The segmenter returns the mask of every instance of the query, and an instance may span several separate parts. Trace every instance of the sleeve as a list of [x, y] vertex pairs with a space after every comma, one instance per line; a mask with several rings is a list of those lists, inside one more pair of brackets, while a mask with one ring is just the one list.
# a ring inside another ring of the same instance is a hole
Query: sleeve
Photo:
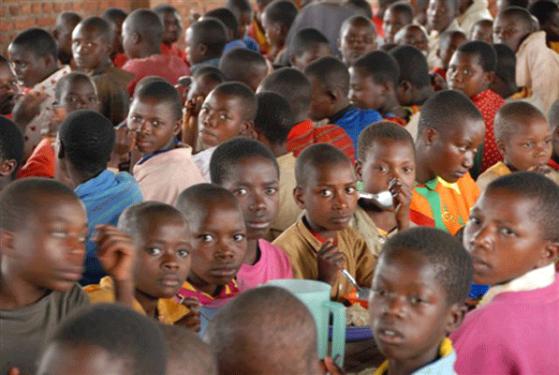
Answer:
[[353, 247], [355, 252], [356, 262], [356, 280], [359, 285], [364, 287], [371, 288], [372, 279], [377, 260], [373, 252], [373, 250], [368, 248], [366, 241], [359, 236], [356, 240]]

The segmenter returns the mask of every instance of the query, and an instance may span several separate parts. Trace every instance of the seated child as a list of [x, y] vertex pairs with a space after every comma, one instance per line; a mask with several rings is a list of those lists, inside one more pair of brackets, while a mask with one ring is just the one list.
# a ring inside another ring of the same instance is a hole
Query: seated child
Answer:
[[554, 1], [542, 0], [530, 5], [529, 10], [532, 15], [539, 20], [540, 30], [545, 31], [547, 46], [558, 54], [559, 52], [559, 7]]
[[332, 57], [324, 57], [310, 64], [304, 71], [311, 84], [312, 88], [311, 105], [309, 114], [312, 120], [317, 121], [328, 120], [328, 122], [338, 125], [343, 128], [351, 138], [355, 148], [357, 148], [358, 137], [362, 130], [372, 123], [376, 122], [382, 119], [381, 115], [375, 110], [363, 109], [357, 108], [350, 104], [348, 97], [350, 76], [347, 68], [339, 59]]
[[127, 88], [134, 75], [118, 68], [114, 67], [110, 57], [113, 32], [110, 23], [99, 17], [91, 17], [85, 19], [76, 26], [72, 35], [72, 48], [75, 63], [78, 69], [92, 77], [96, 87], [101, 107], [100, 112], [116, 126], [121, 123], [127, 116], [129, 103]]
[[186, 280], [176, 295], [180, 300], [188, 298], [196, 299], [202, 306], [200, 334], [202, 338], [210, 318], [210, 321], [217, 310], [234, 298], [239, 293], [236, 276], [245, 258], [247, 245], [246, 230], [242, 209], [234, 195], [224, 188], [209, 184], [198, 184], [183, 191], [177, 200], [176, 206], [186, 218], [191, 232], [193, 252], [191, 258], [191, 268]]
[[320, 58], [333, 55], [332, 53], [328, 39], [318, 30], [311, 28], [305, 28], [298, 31], [294, 36], [288, 48], [289, 61], [291, 66], [302, 71], [312, 62]]
[[259, 87], [258, 92], [273, 92], [279, 94], [288, 101], [293, 115], [295, 124], [291, 128], [287, 137], [287, 149], [296, 157], [308, 146], [317, 143], [329, 143], [339, 149], [352, 160], [354, 159], [354, 150], [353, 143], [349, 135], [340, 127], [336, 125], [331, 125], [315, 126], [309, 116], [312, 94], [312, 89], [311, 84], [307, 77], [299, 70], [292, 68], [282, 68], [274, 72], [264, 79]]
[[340, 29], [340, 33], [338, 45], [344, 62], [347, 66], [352, 66], [356, 60], [370, 52], [376, 50], [377, 46], [376, 38], [377, 38], [375, 27], [370, 19], [360, 15], [356, 15], [345, 20]]
[[131, 73], [135, 76], [128, 86], [129, 95], [132, 96], [136, 85], [141, 79], [147, 76], [156, 76], [161, 77], [173, 85], [176, 84], [179, 78], [190, 74], [190, 71], [185, 62], [173, 55], [165, 55], [160, 53], [160, 48], [163, 32], [163, 27], [156, 13], [146, 9], [137, 9], [128, 15], [122, 27], [122, 37], [124, 50], [129, 60], [122, 67], [122, 69]]
[[437, 47], [437, 56], [440, 60], [441, 64], [433, 69], [433, 72], [439, 75], [444, 79], [447, 80], [447, 73], [450, 61], [455, 51], [463, 44], [467, 41], [467, 37], [463, 32], [459, 31], [450, 31], [443, 33], [440, 37], [439, 44]]
[[548, 120], [553, 132], [553, 149], [552, 156], [549, 162], [549, 166], [553, 168], [554, 170], [559, 171], [559, 101], [556, 101], [552, 106], [548, 115]]
[[81, 16], [74, 12], [67, 11], [59, 14], [58, 15], [55, 22], [55, 26], [52, 34], [56, 41], [58, 52], [58, 59], [62, 65], [66, 65], [75, 64], [72, 60], [72, 33], [75, 27], [81, 22], [82, 18]]
[[291, 264], [283, 250], [266, 241], [272, 222], [276, 216], [279, 206], [279, 167], [275, 158], [271, 151], [258, 141], [238, 137], [220, 145], [213, 154], [210, 164], [210, 174], [212, 183], [223, 187], [232, 192], [238, 200], [243, 212], [247, 234], [247, 249], [243, 263], [237, 275], [237, 281], [241, 292], [258, 286], [274, 279], [287, 279], [292, 278]]
[[475, 283], [491, 286], [476, 310], [468, 314], [462, 326], [452, 336], [458, 355], [456, 371], [461, 374], [495, 373], [500, 374], [538, 374], [557, 373], [559, 369], [557, 359], [557, 338], [559, 334], [559, 322], [556, 318], [559, 310], [559, 282], [554, 264], [559, 252], [559, 187], [548, 179], [535, 173], [519, 172], [497, 179], [489, 185], [474, 207], [464, 233], [464, 244], [473, 259]]
[[[512, 7], [502, 11], [495, 20], [493, 27], [495, 42], [507, 44], [516, 54], [516, 82], [518, 86], [526, 88], [531, 94], [530, 101], [546, 114], [555, 100], [559, 99], [559, 85], [554, 84], [559, 80], [559, 56], [546, 46], [546, 35], [544, 31], [535, 31], [533, 19], [529, 12], [525, 9]], [[510, 33], [511, 29], [518, 30], [518, 32]]]
[[559, 172], [552, 169], [547, 165], [552, 155], [553, 149], [552, 141], [553, 131], [545, 117], [537, 108], [526, 102], [519, 101], [506, 104], [497, 113], [495, 124], [495, 136], [498, 148], [503, 157], [503, 161], [497, 163], [483, 173], [477, 180], [477, 184], [483, 192], [488, 184], [499, 177], [520, 171], [531, 171], [541, 173], [559, 184]]
[[168, 325], [159, 325], [165, 340], [167, 351], [167, 366], [166, 375], [182, 375], [186, 374], [193, 375], [217, 375], [217, 364], [214, 356], [208, 344], [205, 343], [195, 334], [179, 327]]
[[102, 13], [101, 17], [111, 24], [113, 28], [114, 34], [114, 39], [112, 43], [111, 58], [115, 67], [120, 68], [127, 62], [127, 58], [122, 45], [122, 41], [121, 37], [122, 31], [122, 25], [128, 14], [123, 10], [119, 8], [108, 8]]
[[[459, 3], [459, 8], [457, 18], [458, 23], [460, 27], [467, 35], [471, 35], [473, 29], [478, 22], [484, 20], [492, 20], [493, 17], [490, 9], [497, 4], [496, 3], [503, 0], [494, 1], [491, 5], [487, 2], [468, 0], [469, 1]], [[492, 42], [491, 38], [485, 42], [490, 43]]]
[[405, 45], [409, 45], [419, 49], [427, 59], [429, 52], [429, 46], [427, 33], [423, 27], [419, 25], [412, 24], [404, 27], [395, 35], [395, 43], [400, 46]]
[[324, 281], [332, 286], [331, 295], [337, 299], [350, 292], [353, 288], [340, 271], [345, 269], [354, 276], [359, 285], [364, 286], [370, 285], [375, 261], [372, 250], [368, 248], [364, 239], [349, 225], [357, 207], [358, 195], [356, 187], [357, 180], [350, 160], [340, 151], [331, 145], [321, 144], [308, 147], [298, 158], [296, 164], [296, 187], [293, 194], [298, 206], [304, 210], [304, 215], [273, 242], [284, 250], [290, 257], [294, 278]]
[[400, 72], [397, 61], [391, 56], [385, 52], [381, 51], [374, 51], [360, 58], [349, 68], [350, 76], [350, 86], [349, 97], [352, 103], [359, 108], [376, 110], [386, 119], [397, 123], [403, 126], [409, 121], [410, 113], [400, 106], [397, 96], [398, 81]]
[[178, 195], [186, 188], [197, 183], [203, 182], [203, 177], [191, 158], [192, 148], [177, 141], [177, 136], [181, 128], [182, 106], [178, 93], [174, 87], [168, 83], [160, 80], [155, 80], [144, 85], [137, 90], [131, 105], [127, 123], [128, 128], [133, 135], [135, 148], [143, 155], [133, 168], [133, 173], [139, 185], [145, 200], [153, 200], [170, 204], [174, 204]]
[[385, 355], [386, 361], [376, 370], [375, 375], [383, 375], [395, 373], [408, 374], [454, 374], [453, 366], [457, 359], [452, 342], [447, 335], [458, 328], [462, 322], [466, 311], [465, 302], [472, 278], [472, 261], [458, 240], [439, 230], [428, 228], [414, 228], [390, 238], [384, 247], [376, 270], [369, 302], [370, 323], [375, 341], [381, 353]]
[[479, 110], [483, 117], [485, 125], [485, 136], [482, 148], [476, 157], [474, 168], [471, 173], [475, 177], [496, 163], [502, 160], [502, 156], [497, 148], [493, 127], [495, 115], [501, 106], [505, 103], [503, 98], [489, 88], [496, 71], [496, 53], [491, 45], [481, 41], [472, 41], [464, 44], [454, 53], [450, 62], [447, 77], [450, 89], [461, 91], [469, 97]]
[[425, 103], [421, 112], [416, 143], [416, 185], [414, 189], [410, 206], [410, 219], [417, 225], [435, 227], [449, 232], [454, 235], [466, 223], [471, 208], [479, 196], [479, 189], [467, 171], [473, 167], [475, 155], [484, 138], [485, 127], [481, 114], [472, 102], [462, 93], [450, 90], [439, 91]]
[[219, 65], [219, 69], [228, 81], [235, 81], [243, 83], [250, 87], [255, 92], [261, 82], [268, 74], [268, 66], [264, 57], [258, 53], [244, 48], [235, 48], [224, 54], [221, 59]]
[[409, 209], [411, 193], [415, 183], [415, 149], [413, 140], [409, 134], [398, 125], [388, 122], [380, 122], [370, 126], [363, 131], [359, 138], [358, 159], [355, 166], [357, 176], [364, 184], [363, 188], [365, 192], [376, 194], [388, 190], [393, 194], [394, 200], [393, 207], [388, 208], [382, 207], [371, 200], [359, 199], [357, 208], [352, 225], [363, 237], [376, 256], [380, 254], [382, 246], [388, 237], [399, 231], [406, 229], [410, 226]]
[[258, 42], [250, 36], [246, 34], [252, 22], [253, 16], [253, 10], [251, 4], [249, 0], [227, 0], [225, 7], [231, 11], [234, 15], [236, 19], [238, 24], [238, 28], [237, 35], [241, 38], [243, 42], [249, 50], [260, 53], [261, 49]]
[[19, 128], [10, 120], [4, 117], [0, 116], [0, 192], [9, 184], [16, 179], [16, 175], [22, 164], [23, 158], [23, 136]]
[[192, 73], [195, 73], [199, 69], [205, 66], [217, 67], [225, 45], [227, 42], [227, 30], [221, 21], [213, 18], [205, 18], [194, 23], [187, 29], [185, 38], [186, 40], [186, 52], [189, 63], [190, 61]]
[[523, 98], [525, 92], [523, 89], [520, 93], [516, 81], [516, 57], [514, 52], [506, 44], [495, 44], [493, 45], [497, 58], [497, 62], [494, 79], [490, 86], [491, 90], [498, 94], [507, 101]]
[[427, 16], [427, 30], [429, 30], [429, 51], [428, 62], [431, 69], [442, 66], [441, 60], [438, 52], [440, 43], [440, 39], [445, 32], [458, 31], [463, 31], [460, 27], [456, 17], [459, 15], [459, 2], [452, 0], [429, 0]]
[[101, 277], [106, 274], [97, 256], [98, 250], [93, 240], [96, 227], [100, 224], [107, 224], [116, 225], [119, 217], [126, 208], [143, 200], [140, 188], [132, 176], [125, 172], [116, 174], [111, 171], [107, 170], [107, 163], [110, 157], [115, 140], [115, 131], [110, 121], [98, 113], [88, 110], [82, 110], [71, 113], [63, 122], [58, 133], [56, 148], [58, 167], [66, 178], [65, 181], [75, 192], [84, 205], [88, 216], [88, 229], [86, 245], [85, 270], [81, 281], [82, 285], [97, 283]]
[[166, 55], [173, 55], [186, 62], [186, 54], [184, 50], [178, 46], [177, 42], [178, 42], [182, 35], [182, 19], [180, 14], [175, 7], [165, 4], [161, 4], [152, 10], [158, 15], [163, 26], [163, 31], [161, 44], [160, 46], [161, 54]]
[[208, 148], [192, 157], [194, 162], [201, 172], [202, 176], [206, 181], [210, 181], [209, 167], [212, 154], [218, 145], [238, 135], [253, 137], [254, 119], [256, 114], [257, 106], [255, 95], [249, 87], [244, 84], [235, 82], [229, 82], [218, 85], [207, 97], [200, 110], [198, 118], [198, 124], [199, 138], [201, 143]]
[[402, 2], [397, 2], [390, 5], [384, 14], [383, 19], [384, 43], [387, 44], [395, 42], [395, 36], [398, 31], [407, 25], [411, 24], [413, 21], [413, 9], [410, 4]]
[[162, 334], [156, 324], [150, 320], [126, 308], [114, 305], [103, 304], [87, 308], [66, 321], [60, 327], [49, 340], [47, 347], [41, 358], [37, 375], [64, 375], [77, 374], [100, 375], [108, 374], [115, 375], [142, 375], [165, 374], [166, 360], [165, 342]]
[[474, 41], [482, 41], [492, 45], [493, 41], [493, 21], [489, 19], [483, 19], [476, 22], [471, 28], [469, 36], [469, 40]]
[[0, 116], [11, 118], [13, 109], [20, 90], [18, 84], [17, 79], [12, 70], [9, 61], [0, 54]]
[[248, 48], [244, 41], [239, 33], [239, 26], [238, 21], [233, 12], [229, 9], [224, 7], [219, 7], [221, 8], [216, 8], [209, 11], [204, 14], [203, 18], [214, 18], [220, 20], [226, 28], [227, 34], [227, 42], [223, 50], [223, 55], [230, 51], [237, 48], [248, 49]]
[[267, 5], [268, 5], [274, 0], [255, 0], [254, 13], [250, 25], [247, 30], [247, 36], [251, 37], [258, 43], [260, 51], [263, 55], [267, 55], [270, 46], [266, 38], [265, 31], [262, 26], [261, 19], [262, 14]]
[[[223, 375], [241, 374], [248, 375], [266, 374], [271, 375], [301, 374], [314, 375], [323, 374], [317, 354], [317, 335], [315, 322], [305, 305], [291, 293], [278, 287], [264, 286], [244, 293], [224, 308], [211, 323], [207, 336], [211, 349], [217, 358], [218, 374]], [[235, 350], [242, 344], [243, 350]]]
[[293, 2], [286, 0], [277, 0], [265, 7], [261, 17], [261, 22], [269, 47], [266, 57], [275, 64], [284, 65], [280, 63], [284, 58], [288, 63], [288, 55], [284, 56], [287, 51], [287, 36], [291, 26], [297, 15], [297, 9]]

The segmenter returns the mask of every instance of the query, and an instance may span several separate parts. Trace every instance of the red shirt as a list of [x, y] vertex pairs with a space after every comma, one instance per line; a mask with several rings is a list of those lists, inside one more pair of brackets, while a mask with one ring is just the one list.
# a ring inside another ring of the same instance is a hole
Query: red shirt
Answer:
[[172, 84], [176, 84], [179, 77], [189, 75], [190, 71], [185, 62], [175, 56], [171, 55], [156, 54], [148, 57], [128, 60], [122, 69], [134, 74], [135, 78], [128, 84], [128, 91], [131, 97], [133, 95], [136, 84], [143, 78], [147, 76], [158, 76], [166, 80]]
[[503, 98], [491, 90], [488, 89], [471, 98], [473, 102], [482, 114], [486, 126], [481, 169], [481, 173], [498, 162], [504, 160], [497, 148], [494, 133], [494, 119], [497, 112], [505, 102]]
[[166, 55], [171, 55], [175, 56], [179, 58], [186, 63], [187, 61], [187, 57], [185, 51], [179, 48], [178, 48], [176, 44], [169, 45], [162, 43], [161, 42], [160, 49], [161, 54]]
[[41, 140], [25, 164], [17, 173], [17, 178], [36, 177], [54, 178], [56, 161], [52, 138], [46, 137]]
[[446, 80], [446, 76], [447, 70], [441, 67], [438, 67], [433, 69], [433, 73], [440, 75], [442, 78]]
[[[550, 160], [548, 163], [548, 165], [552, 168], [557, 171], [559, 171], [559, 163], [558, 163], [555, 161], [551, 159]], [[558, 264], [559, 266], [559, 263]]]
[[128, 60], [127, 56], [123, 53], [118, 53], [113, 59], [113, 65], [118, 68], [121, 68]]

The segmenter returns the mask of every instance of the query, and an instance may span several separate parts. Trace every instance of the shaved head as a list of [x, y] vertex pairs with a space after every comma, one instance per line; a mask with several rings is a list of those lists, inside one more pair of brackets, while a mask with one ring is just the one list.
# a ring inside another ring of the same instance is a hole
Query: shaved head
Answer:
[[504, 105], [500, 108], [495, 117], [495, 124], [494, 126], [495, 138], [500, 141], [504, 141], [513, 134], [518, 131], [519, 127], [524, 126], [536, 120], [547, 121], [544, 114], [536, 107], [529, 103], [521, 101], [515, 101]]
[[167, 346], [167, 375], [181, 375], [185, 374], [192, 375], [217, 375], [217, 368], [215, 358], [208, 345], [203, 342], [196, 334], [182, 327], [171, 325], [159, 325], [165, 339]]

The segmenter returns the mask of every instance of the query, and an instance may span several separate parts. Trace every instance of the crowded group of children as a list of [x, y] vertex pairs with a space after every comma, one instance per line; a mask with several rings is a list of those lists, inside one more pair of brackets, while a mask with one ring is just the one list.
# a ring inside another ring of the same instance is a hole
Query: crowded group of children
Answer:
[[[368, 1], [227, 0], [224, 6], [193, 17], [185, 30], [180, 13], [169, 4], [128, 13], [113, 7], [98, 16], [83, 17], [73, 12], [60, 13], [52, 30], [33, 28], [18, 33], [0, 59], [0, 375], [201, 374], [344, 374], [337, 358], [318, 358], [316, 328], [311, 314], [297, 298], [281, 288], [264, 285], [270, 280], [297, 278], [321, 281], [331, 286], [331, 299], [344, 302], [356, 289], [344, 274], [348, 272], [361, 287], [370, 288], [369, 323], [377, 348], [387, 360], [363, 365], [366, 374], [559, 374], [559, 280], [556, 273], [559, 251], [559, 6], [551, 0], [506, 0], [489, 5], [485, 0], [380, 1], [372, 7]], [[485, 290], [474, 297], [474, 286]]]

